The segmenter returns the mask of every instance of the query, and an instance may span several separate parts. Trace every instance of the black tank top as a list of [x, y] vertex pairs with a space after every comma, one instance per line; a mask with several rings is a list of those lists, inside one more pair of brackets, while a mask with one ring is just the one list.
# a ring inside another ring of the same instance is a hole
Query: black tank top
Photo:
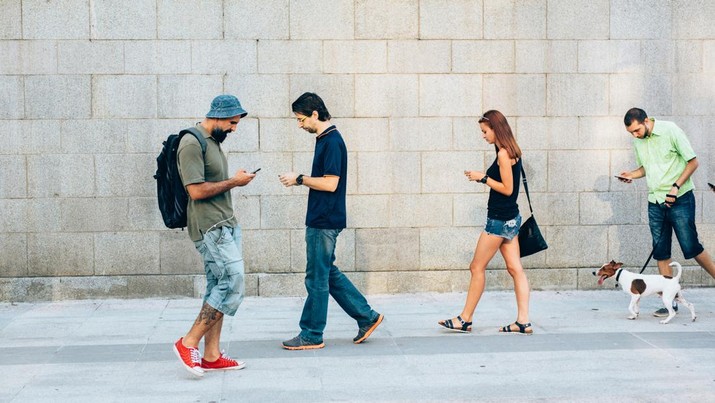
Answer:
[[[520, 186], [521, 164], [521, 157], [511, 168], [513, 180], [513, 191], [511, 195], [507, 196], [492, 189], [490, 190], [488, 202], [488, 217], [494, 219], [504, 221], [514, 219], [519, 213], [517, 201]], [[501, 176], [496, 157], [493, 163], [486, 172], [489, 177], [497, 181], [502, 182]]]

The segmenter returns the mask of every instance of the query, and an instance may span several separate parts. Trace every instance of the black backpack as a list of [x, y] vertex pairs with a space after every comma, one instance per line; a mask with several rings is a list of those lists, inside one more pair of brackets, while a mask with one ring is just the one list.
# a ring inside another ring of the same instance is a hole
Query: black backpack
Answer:
[[161, 152], [157, 158], [157, 170], [154, 176], [157, 182], [157, 193], [158, 203], [165, 225], [169, 228], [182, 228], [187, 226], [187, 209], [189, 197], [183, 184], [180, 176], [177, 161], [177, 153], [180, 142], [183, 136], [188, 133], [192, 134], [199, 142], [201, 146], [202, 152], [205, 155], [207, 144], [205, 139], [201, 132], [197, 129], [193, 127], [182, 130], [177, 134], [171, 134], [163, 143], [163, 147]]

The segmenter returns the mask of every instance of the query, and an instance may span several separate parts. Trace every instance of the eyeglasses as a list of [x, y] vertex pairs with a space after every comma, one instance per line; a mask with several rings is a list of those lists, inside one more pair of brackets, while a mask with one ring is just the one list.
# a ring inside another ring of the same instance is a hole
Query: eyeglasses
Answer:
[[307, 116], [305, 116], [301, 118], [297, 118], [297, 122], [301, 124], [309, 117]]

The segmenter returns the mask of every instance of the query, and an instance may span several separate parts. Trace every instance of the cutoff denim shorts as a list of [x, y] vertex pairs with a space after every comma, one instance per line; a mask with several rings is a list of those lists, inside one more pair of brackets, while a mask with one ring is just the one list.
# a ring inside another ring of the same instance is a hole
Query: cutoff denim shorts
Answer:
[[241, 233], [241, 227], [222, 227], [214, 229], [206, 233], [201, 241], [195, 241], [195, 246], [203, 258], [207, 282], [204, 302], [226, 315], [234, 316], [245, 295], [244, 262], [242, 254]]
[[504, 221], [487, 217], [484, 231], [489, 234], [499, 236], [508, 240], [513, 239], [519, 232], [522, 221], [521, 214], [510, 220]]

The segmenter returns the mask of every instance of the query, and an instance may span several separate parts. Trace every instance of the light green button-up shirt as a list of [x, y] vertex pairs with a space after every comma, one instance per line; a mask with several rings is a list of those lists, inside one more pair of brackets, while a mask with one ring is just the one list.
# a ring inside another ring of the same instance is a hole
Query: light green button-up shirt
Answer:
[[[647, 184], [649, 192], [648, 201], [652, 203], [663, 203], [674, 182], [679, 178], [688, 162], [696, 157], [691, 145], [684, 132], [673, 122], [658, 120], [653, 119], [653, 128], [652, 133], [648, 138], [640, 139], [634, 138], [633, 142], [637, 164], [645, 169]], [[678, 196], [694, 189], [693, 181], [689, 178], [686, 182], [681, 185]]]

